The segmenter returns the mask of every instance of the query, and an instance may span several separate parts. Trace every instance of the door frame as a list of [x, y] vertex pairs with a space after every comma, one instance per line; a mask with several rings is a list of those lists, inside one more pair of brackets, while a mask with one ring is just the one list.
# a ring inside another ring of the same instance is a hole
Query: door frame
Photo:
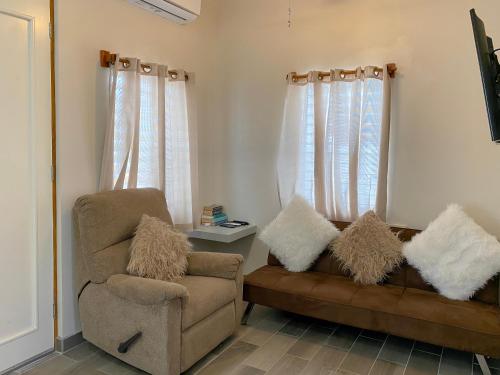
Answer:
[[54, 350], [56, 345], [56, 340], [58, 336], [58, 314], [59, 310], [58, 305], [58, 252], [57, 237], [58, 233], [57, 220], [57, 171], [56, 167], [57, 163], [56, 136], [56, 94], [55, 59], [55, 0], [50, 0], [50, 60], [51, 82], [51, 144], [52, 148], [51, 152], [52, 166], [52, 225], [53, 231], [52, 235], [53, 239], [53, 297], [54, 343]]

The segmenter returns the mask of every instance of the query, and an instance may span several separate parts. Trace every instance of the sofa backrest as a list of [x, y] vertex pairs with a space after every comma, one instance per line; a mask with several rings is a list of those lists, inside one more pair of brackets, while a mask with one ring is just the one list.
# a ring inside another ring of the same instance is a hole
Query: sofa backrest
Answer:
[[[436, 292], [433, 286], [424, 281], [418, 271], [413, 267], [404, 262], [396, 271], [388, 275], [384, 283], [406, 287]], [[338, 260], [334, 257], [332, 257], [329, 251], [325, 250], [311, 267], [310, 271], [327, 273], [346, 277], [350, 277], [349, 271], [344, 270]], [[474, 299], [485, 303], [499, 305], [499, 280], [498, 275], [489, 280], [487, 284], [472, 297]], [[415, 235], [421, 232], [420, 230], [398, 227], [391, 227], [391, 230], [398, 236], [401, 241], [406, 242], [410, 240]], [[269, 252], [268, 259], [268, 265], [278, 266], [282, 266], [278, 259]], [[332, 221], [339, 230], [343, 230], [351, 224], [350, 222]]]
[[164, 194], [156, 189], [128, 189], [103, 192], [79, 197], [74, 206], [74, 219], [75, 235], [77, 242], [77, 254], [76, 258], [78, 278], [78, 286], [80, 290], [87, 281], [98, 283], [106, 282], [109, 277], [115, 274], [126, 273], [126, 269], [129, 259], [129, 248], [131, 240], [143, 214], [159, 218], [171, 224], [172, 220], [168, 211]]

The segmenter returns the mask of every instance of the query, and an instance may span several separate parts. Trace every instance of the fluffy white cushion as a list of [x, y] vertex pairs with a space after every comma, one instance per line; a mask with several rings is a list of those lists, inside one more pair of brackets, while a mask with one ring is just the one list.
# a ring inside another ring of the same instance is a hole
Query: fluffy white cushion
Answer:
[[295, 196], [285, 209], [264, 229], [260, 235], [260, 239], [270, 247], [270, 252], [284, 265], [287, 270], [295, 272], [301, 272], [307, 270], [317, 258], [326, 248], [330, 241], [339, 235], [338, 229], [330, 222], [317, 212], [300, 196]]
[[428, 226], [426, 230], [414, 237], [411, 242], [404, 245], [403, 252], [407, 259], [409, 264], [418, 269], [425, 280], [430, 283], [443, 295], [451, 299], [462, 300], [467, 300], [493, 276], [500, 271], [500, 244], [495, 238], [487, 233], [469, 217], [465, 213], [459, 205], [451, 205]]

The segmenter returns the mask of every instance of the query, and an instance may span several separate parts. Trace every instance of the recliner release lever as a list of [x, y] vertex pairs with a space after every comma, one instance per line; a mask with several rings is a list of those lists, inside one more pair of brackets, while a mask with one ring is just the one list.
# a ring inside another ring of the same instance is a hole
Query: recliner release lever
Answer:
[[127, 353], [128, 349], [142, 336], [142, 332], [139, 332], [137, 333], [127, 340], [119, 344], [118, 349], [117, 349], [119, 353], [123, 353], [121, 354]]

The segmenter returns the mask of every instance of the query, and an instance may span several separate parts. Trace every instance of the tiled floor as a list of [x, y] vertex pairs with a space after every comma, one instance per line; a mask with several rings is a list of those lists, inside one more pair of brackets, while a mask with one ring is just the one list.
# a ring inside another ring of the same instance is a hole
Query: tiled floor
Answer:
[[[374, 332], [296, 316], [262, 307], [256, 307], [249, 320], [248, 326], [242, 326], [235, 336], [223, 343], [188, 371], [185, 375], [263, 375], [394, 375], [482, 375], [479, 366], [474, 362], [472, 354], [449, 349]], [[88, 343], [84, 343], [64, 354], [53, 354], [36, 364], [17, 371], [12, 374], [39, 375], [131, 375], [144, 373], [106, 354]], [[492, 375], [500, 375], [500, 360], [490, 360]]]

